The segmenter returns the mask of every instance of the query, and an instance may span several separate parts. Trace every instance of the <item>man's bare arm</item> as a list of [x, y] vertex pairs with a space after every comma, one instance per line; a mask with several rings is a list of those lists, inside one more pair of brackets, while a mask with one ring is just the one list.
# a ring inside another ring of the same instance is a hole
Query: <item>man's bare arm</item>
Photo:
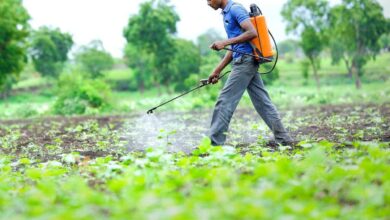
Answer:
[[213, 72], [209, 77], [209, 83], [213, 83], [214, 84], [218, 82], [218, 78], [223, 69], [232, 61], [232, 52], [230, 51], [228, 51]]
[[[243, 43], [251, 40], [256, 37], [257, 37], [257, 33], [249, 19], [240, 24], [241, 28], [245, 31], [242, 34], [234, 38], [229, 39], [215, 42], [210, 46], [211, 49], [218, 50], [218, 51], [229, 45], [234, 44]], [[218, 82], [218, 78], [223, 69], [232, 61], [232, 52], [228, 51], [225, 56], [218, 65], [213, 72], [209, 77], [209, 82], [214, 84]]]
[[256, 37], [257, 37], [257, 33], [255, 29], [249, 19], [240, 24], [241, 28], [245, 31], [242, 34], [236, 37], [229, 39], [214, 42], [210, 47], [212, 49], [216, 50], [220, 50], [229, 45], [234, 44], [242, 43], [247, 42], [251, 40]]

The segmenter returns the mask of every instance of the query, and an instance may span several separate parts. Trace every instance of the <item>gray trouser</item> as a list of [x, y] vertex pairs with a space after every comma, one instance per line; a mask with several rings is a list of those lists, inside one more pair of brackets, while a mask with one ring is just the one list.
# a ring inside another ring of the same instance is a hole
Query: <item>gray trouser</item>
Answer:
[[213, 146], [222, 145], [226, 142], [226, 136], [231, 118], [245, 90], [247, 89], [252, 102], [256, 110], [273, 133], [277, 142], [287, 142], [292, 140], [282, 123], [278, 111], [272, 103], [268, 94], [264, 87], [263, 81], [257, 71], [259, 66], [253, 59], [252, 57], [244, 56], [232, 61], [232, 71], [220, 94], [214, 110], [211, 122], [210, 138]]

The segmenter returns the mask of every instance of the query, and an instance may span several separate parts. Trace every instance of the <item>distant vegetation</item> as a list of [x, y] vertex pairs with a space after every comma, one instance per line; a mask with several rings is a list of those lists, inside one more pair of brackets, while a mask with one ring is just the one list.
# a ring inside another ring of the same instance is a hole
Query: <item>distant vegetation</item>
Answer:
[[27, 12], [21, 4], [21, 2], [16, 0], [2, 0], [0, 3], [0, 71], [0, 97], [7, 97], [13, 85], [16, 82], [19, 74], [22, 70], [26, 61], [27, 39], [29, 32], [29, 26], [28, 22], [30, 18]]
[[[72, 36], [55, 27], [44, 27], [34, 30], [28, 25], [29, 17], [20, 2], [15, 0], [5, 0], [0, 3], [1, 16], [0, 25], [5, 32], [0, 32], [0, 48], [4, 48], [0, 65], [0, 93], [6, 103], [13, 103], [16, 97], [24, 92], [40, 95], [51, 102], [46, 104], [42, 114], [64, 114], [100, 112], [101, 108], [94, 104], [86, 104], [84, 100], [90, 100], [97, 88], [76, 86], [84, 83], [94, 85], [95, 81], [113, 94], [113, 108], [103, 109], [122, 109], [119, 104], [115, 104], [116, 94], [131, 94], [138, 99], [139, 92], [144, 99], [151, 95], [163, 98], [165, 93], [182, 92], [196, 86], [200, 79], [207, 77], [224, 54], [209, 50], [210, 43], [225, 38], [214, 30], [207, 30], [197, 38], [196, 43], [176, 37], [176, 26], [180, 19], [174, 8], [166, 1], [158, 0], [147, 1], [141, 4], [139, 12], [131, 16], [123, 32], [126, 43], [123, 58], [114, 58], [105, 49], [101, 41], [96, 40], [74, 49]], [[287, 31], [296, 35], [296, 40], [288, 39], [278, 43], [280, 59], [279, 63], [273, 73], [261, 76], [267, 86], [294, 85], [298, 84], [309, 88], [315, 83], [318, 91], [310, 91], [315, 96], [322, 93], [319, 89], [342, 82], [349, 86], [353, 83], [360, 89], [365, 82], [386, 82], [390, 71], [386, 68], [389, 46], [389, 19], [384, 18], [383, 10], [377, 2], [372, 0], [345, 0], [331, 8], [326, 0], [314, 1], [290, 0], [284, 5], [282, 14], [287, 24]], [[195, 98], [193, 106], [208, 106], [217, 96], [222, 83], [205, 89], [207, 94], [202, 101]], [[82, 96], [78, 100], [84, 103], [80, 110], [64, 111], [59, 107], [70, 103], [69, 98], [77, 93]], [[74, 82], [74, 86], [66, 96], [64, 92], [64, 84]], [[262, 65], [259, 72], [266, 72], [271, 66]], [[20, 14], [8, 13], [12, 9]], [[11, 112], [2, 115], [15, 115]], [[340, 78], [343, 73], [346, 78]], [[85, 109], [96, 108], [92, 111]]]

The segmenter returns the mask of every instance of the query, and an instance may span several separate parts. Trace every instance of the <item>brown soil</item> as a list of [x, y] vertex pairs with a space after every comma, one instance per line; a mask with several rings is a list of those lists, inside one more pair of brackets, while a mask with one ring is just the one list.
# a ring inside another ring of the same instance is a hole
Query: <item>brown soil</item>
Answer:
[[[19, 120], [0, 120], [0, 137], [11, 146], [0, 148], [5, 154], [23, 154], [34, 155], [38, 158], [45, 160], [59, 156], [49, 150], [54, 146], [60, 146], [59, 153], [67, 153], [77, 151], [87, 157], [96, 157], [115, 154], [115, 149], [105, 148], [96, 148], [98, 144], [116, 145], [121, 141], [130, 146], [138, 146], [138, 148], [129, 147], [130, 150], [145, 149], [145, 146], [139, 147], [139, 143], [133, 141], [144, 134], [123, 135], [137, 126], [138, 120], [142, 115], [121, 115], [116, 116], [104, 116], [54, 117]], [[314, 141], [327, 140], [338, 143], [354, 141], [369, 141], [390, 142], [390, 136], [390, 103], [381, 105], [333, 105], [292, 109], [284, 109], [280, 111], [284, 122], [294, 139]], [[170, 125], [177, 129], [176, 136], [178, 140], [175, 145], [186, 145], [185, 151], [190, 151], [191, 144], [199, 143], [208, 130], [211, 110], [187, 112], [164, 112], [155, 114], [163, 125]], [[236, 145], [246, 145], [258, 143], [260, 137], [268, 137], [272, 136], [254, 109], [237, 109], [233, 117], [227, 141]], [[33, 146], [39, 146], [43, 149], [38, 152]], [[181, 127], [174, 123], [179, 123]], [[2, 143], [0, 138], [0, 147]], [[179, 140], [181, 136], [183, 140]]]

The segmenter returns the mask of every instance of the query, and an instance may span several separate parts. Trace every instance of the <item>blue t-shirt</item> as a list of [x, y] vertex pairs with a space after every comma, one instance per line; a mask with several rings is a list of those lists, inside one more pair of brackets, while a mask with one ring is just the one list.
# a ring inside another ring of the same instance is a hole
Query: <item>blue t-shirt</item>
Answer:
[[[236, 3], [231, 0], [229, 0], [228, 3], [225, 8], [222, 12], [224, 25], [227, 35], [229, 39], [232, 38], [236, 37], [242, 34], [244, 32], [243, 31], [240, 25], [243, 21], [250, 19], [249, 15], [245, 8], [240, 4]], [[243, 43], [237, 44], [232, 44], [231, 46], [234, 50], [252, 54], [252, 46], [247, 42]], [[233, 53], [233, 59], [238, 58], [242, 56], [242, 54], [234, 52]]]

